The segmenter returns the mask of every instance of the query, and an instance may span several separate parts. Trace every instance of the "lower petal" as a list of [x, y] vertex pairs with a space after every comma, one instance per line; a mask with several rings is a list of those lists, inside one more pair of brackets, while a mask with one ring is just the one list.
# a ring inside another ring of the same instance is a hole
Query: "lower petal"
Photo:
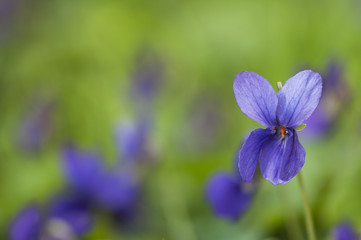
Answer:
[[245, 141], [239, 153], [238, 168], [243, 181], [247, 182], [251, 182], [255, 171], [262, 147], [265, 141], [269, 139], [272, 133], [272, 130], [268, 128], [269, 129], [257, 129], [251, 132], [249, 136]]
[[304, 164], [305, 160], [305, 151], [303, 147], [299, 142], [298, 137], [296, 131], [292, 130], [294, 135], [285, 138], [285, 139], [278, 135], [276, 135], [263, 144], [262, 151], [260, 158], [260, 169], [263, 176], [274, 185], [281, 184], [285, 184], [289, 182], [302, 168]]

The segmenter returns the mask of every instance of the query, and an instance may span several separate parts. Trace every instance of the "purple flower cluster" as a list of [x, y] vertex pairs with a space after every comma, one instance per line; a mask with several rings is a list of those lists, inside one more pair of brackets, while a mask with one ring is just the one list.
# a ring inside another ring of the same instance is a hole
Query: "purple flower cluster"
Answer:
[[10, 239], [17, 240], [26, 240], [39, 239], [46, 237], [45, 239], [77, 239], [89, 232], [94, 224], [94, 215], [100, 210], [109, 214], [116, 221], [131, 220], [136, 212], [140, 193], [140, 185], [136, 178], [134, 164], [128, 161], [139, 161], [134, 154], [138, 149], [142, 149], [143, 139], [137, 139], [145, 137], [143, 134], [139, 134], [139, 129], [123, 135], [118, 144], [121, 148], [131, 152], [130, 157], [119, 166], [111, 167], [106, 167], [103, 160], [99, 154], [91, 151], [81, 151], [71, 145], [65, 147], [61, 158], [64, 174], [68, 184], [66, 190], [54, 198], [47, 206], [45, 211], [36, 206], [30, 206], [26, 208], [16, 216], [11, 225], [9, 234]]
[[[69, 145], [64, 151], [62, 159], [64, 172], [69, 184], [67, 191], [61, 194], [51, 201], [45, 214], [41, 212], [39, 208], [32, 206], [28, 207], [19, 214], [13, 222], [10, 232], [11, 239], [18, 240], [38, 239], [44, 235], [53, 237], [48, 239], [75, 239], [68, 236], [81, 237], [92, 229], [94, 210], [101, 209], [112, 214], [118, 218], [131, 218], [134, 213], [139, 193], [139, 188], [133, 177], [130, 173], [121, 172], [114, 169], [107, 169], [99, 155], [91, 152], [81, 152]], [[63, 237], [53, 238], [59, 234]], [[65, 234], [68, 238], [60, 234]]]
[[316, 108], [321, 98], [322, 86], [321, 76], [317, 73], [313, 72], [309, 70], [305, 70], [288, 79], [282, 89], [276, 94], [272, 87], [266, 79], [256, 73], [250, 72], [242, 72], [236, 75], [234, 79], [233, 86], [235, 96], [237, 103], [244, 114], [267, 128], [265, 129], [257, 129], [253, 131], [245, 141], [239, 153], [239, 160], [238, 165], [240, 174], [244, 182], [250, 182], [253, 177], [258, 161], [262, 175], [273, 184], [283, 184], [287, 183], [300, 171], [304, 164], [305, 160], [305, 151], [298, 139], [296, 129], [307, 120]]

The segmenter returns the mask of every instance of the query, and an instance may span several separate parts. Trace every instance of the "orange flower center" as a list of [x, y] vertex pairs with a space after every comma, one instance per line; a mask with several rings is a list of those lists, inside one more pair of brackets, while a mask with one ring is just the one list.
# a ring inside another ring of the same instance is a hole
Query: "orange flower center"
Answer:
[[285, 137], [286, 129], [285, 127], [280, 127], [280, 132], [283, 138]]

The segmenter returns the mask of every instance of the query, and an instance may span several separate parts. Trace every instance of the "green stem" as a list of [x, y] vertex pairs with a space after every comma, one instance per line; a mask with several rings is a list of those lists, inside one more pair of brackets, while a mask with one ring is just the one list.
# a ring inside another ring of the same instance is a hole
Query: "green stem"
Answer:
[[309, 204], [307, 198], [305, 189], [301, 172], [300, 172], [296, 175], [298, 175], [298, 180], [302, 196], [302, 199], [304, 207], [305, 221], [307, 230], [308, 238], [310, 240], [316, 240], [316, 237], [313, 223], [311, 213]]

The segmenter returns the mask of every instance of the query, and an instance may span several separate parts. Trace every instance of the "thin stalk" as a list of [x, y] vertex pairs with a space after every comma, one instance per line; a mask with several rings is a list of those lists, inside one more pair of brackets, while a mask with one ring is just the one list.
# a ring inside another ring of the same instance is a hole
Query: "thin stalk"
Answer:
[[299, 186], [301, 191], [304, 208], [305, 220], [308, 237], [309, 240], [316, 240], [316, 238], [314, 226], [312, 219], [310, 208], [307, 197], [302, 176], [300, 171], [297, 175], [298, 177]]

